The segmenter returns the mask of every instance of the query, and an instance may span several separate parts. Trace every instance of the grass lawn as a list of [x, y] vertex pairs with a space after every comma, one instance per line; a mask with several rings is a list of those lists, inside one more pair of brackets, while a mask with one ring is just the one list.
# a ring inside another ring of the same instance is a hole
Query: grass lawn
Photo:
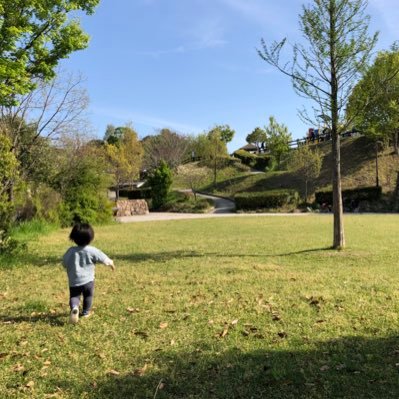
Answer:
[[0, 269], [0, 398], [7, 398], [300, 398], [399, 398], [399, 216], [379, 215], [348, 215], [345, 219], [348, 248], [340, 253], [327, 249], [332, 241], [332, 217], [328, 215], [292, 217], [252, 217], [140, 223], [127, 225], [113, 225], [97, 228], [95, 244], [114, 259], [118, 271], [114, 273], [101, 264], [97, 267], [94, 315], [76, 325], [68, 325], [68, 296], [66, 275], [58, 260], [68, 247], [67, 230], [53, 232], [30, 244], [30, 254], [24, 266]]

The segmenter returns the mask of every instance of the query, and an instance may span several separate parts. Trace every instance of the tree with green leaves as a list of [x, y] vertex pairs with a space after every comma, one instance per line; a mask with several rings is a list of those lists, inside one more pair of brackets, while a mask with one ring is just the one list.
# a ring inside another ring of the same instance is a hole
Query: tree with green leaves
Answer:
[[247, 143], [256, 145], [259, 154], [261, 151], [262, 145], [264, 146], [267, 139], [266, 133], [267, 132], [259, 127], [256, 127], [251, 133], [247, 135], [246, 139]]
[[321, 169], [322, 163], [322, 155], [318, 148], [314, 146], [305, 145], [299, 147], [291, 152], [289, 163], [289, 168], [295, 172], [300, 178], [304, 182], [305, 188], [305, 202], [308, 203], [308, 190], [309, 182], [314, 182], [315, 179], [319, 177]]
[[378, 153], [379, 143], [393, 142], [396, 154], [399, 154], [398, 131], [399, 133], [399, 49], [395, 44], [390, 51], [380, 51], [373, 64], [366, 72], [358, 83], [354, 88], [349, 100], [347, 111], [347, 118], [352, 121], [356, 128], [376, 142], [376, 157], [377, 185], [379, 184], [378, 179]]
[[29, 93], [36, 85], [37, 78], [45, 80], [53, 78], [55, 74], [55, 69], [60, 60], [67, 58], [72, 52], [86, 48], [89, 40], [88, 35], [83, 32], [78, 21], [74, 17], [77, 11], [82, 11], [88, 14], [92, 14], [99, 0], [26, 0], [22, 1], [8, 0], [1, 0], [0, 5], [0, 105], [11, 105], [16, 103], [17, 95]]
[[150, 184], [151, 190], [152, 206], [154, 209], [158, 209], [167, 202], [168, 196], [169, 191], [172, 184], [172, 173], [165, 161], [161, 161], [158, 167], [153, 170], [149, 176], [148, 181], [149, 186]]
[[265, 129], [267, 146], [270, 151], [271, 155], [276, 159], [278, 167], [280, 167], [283, 156], [289, 152], [290, 148], [289, 144], [292, 139], [292, 136], [287, 127], [283, 124], [278, 124], [273, 116], [270, 116], [268, 125]]
[[142, 164], [143, 152], [143, 148], [141, 143], [138, 139], [137, 134], [131, 127], [127, 126], [120, 129], [123, 133], [114, 144], [106, 143], [105, 148], [106, 157], [109, 164], [109, 169], [113, 177], [116, 188], [116, 198], [118, 201], [120, 188], [124, 184], [133, 184], [134, 180], [138, 178]]
[[333, 240], [333, 248], [340, 249], [345, 248], [345, 241], [343, 221], [343, 208], [341, 184], [340, 135], [349, 125], [345, 118], [345, 111], [349, 96], [359, 77], [368, 65], [372, 50], [376, 43], [378, 35], [369, 36], [368, 31], [370, 18], [365, 13], [367, 5], [367, 0], [312, 0], [310, 4], [303, 7], [300, 17], [300, 29], [308, 46], [299, 43], [293, 45], [293, 57], [292, 62], [286, 62], [282, 53], [286, 43], [286, 39], [267, 46], [265, 41], [261, 40], [262, 50], [257, 51], [261, 58], [284, 74], [290, 77], [297, 93], [313, 102], [314, 116], [310, 116], [305, 110], [300, 113], [302, 119], [309, 122], [313, 125], [318, 125], [320, 120], [327, 125], [331, 132], [333, 161], [332, 173], [334, 225]]
[[228, 124], [224, 125], [217, 125], [213, 128], [211, 129], [209, 133], [211, 134], [216, 133], [219, 135], [221, 140], [226, 144], [232, 140], [234, 136], [235, 132]]
[[217, 173], [220, 168], [224, 165], [227, 155], [227, 149], [226, 142], [223, 140], [222, 133], [219, 129], [213, 129], [208, 132], [205, 150], [205, 159], [213, 171], [213, 182], [215, 186], [217, 179]]
[[0, 253], [7, 251], [9, 247], [9, 230], [11, 223], [12, 211], [13, 203], [9, 201], [8, 190], [13, 185], [18, 177], [18, 162], [11, 150], [11, 143], [8, 137], [0, 132]]
[[57, 161], [57, 173], [51, 178], [50, 186], [60, 194], [62, 201], [59, 211], [59, 216], [61, 225], [66, 227], [78, 221], [81, 222], [96, 223], [107, 222], [112, 218], [112, 206], [107, 197], [108, 188], [111, 182], [109, 174], [107, 172], [107, 165], [103, 156], [100, 148], [90, 145], [85, 137], [68, 135], [61, 138], [59, 144]]

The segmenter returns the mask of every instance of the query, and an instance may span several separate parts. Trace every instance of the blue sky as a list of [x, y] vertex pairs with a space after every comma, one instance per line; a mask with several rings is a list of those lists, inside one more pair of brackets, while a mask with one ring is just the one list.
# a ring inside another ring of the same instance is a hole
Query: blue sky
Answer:
[[[294, 93], [289, 79], [267, 65], [256, 53], [262, 37], [268, 42], [286, 37], [292, 42], [299, 40], [298, 17], [304, 0], [102, 0], [94, 15], [82, 18], [82, 25], [91, 37], [90, 45], [86, 50], [75, 53], [62, 64], [70, 71], [81, 72], [86, 79], [85, 84], [90, 97], [89, 118], [97, 136], [102, 138], [107, 124], [122, 125], [131, 122], [141, 138], [166, 126], [184, 134], [197, 134], [207, 130], [216, 124], [229, 124], [236, 132], [234, 139], [229, 145], [229, 150], [233, 151], [246, 143], [245, 138], [255, 127], [267, 125], [269, 116], [274, 115], [278, 122], [287, 125], [294, 138], [304, 137], [308, 126], [300, 121], [296, 110], [309, 105]], [[399, 8], [396, 0], [369, 0], [368, 12], [372, 18], [370, 31], [380, 30], [379, 49], [388, 48], [395, 40], [399, 40]]]

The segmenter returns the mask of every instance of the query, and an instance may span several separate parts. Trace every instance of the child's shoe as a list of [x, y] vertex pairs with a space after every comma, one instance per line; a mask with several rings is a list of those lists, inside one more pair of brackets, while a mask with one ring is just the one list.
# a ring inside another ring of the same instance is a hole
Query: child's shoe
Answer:
[[69, 320], [71, 324], [75, 324], [78, 323], [79, 319], [79, 309], [78, 307], [74, 307], [71, 311], [70, 315], [70, 319]]
[[82, 318], [87, 318], [91, 316], [91, 312], [89, 311], [83, 311], [82, 314]]

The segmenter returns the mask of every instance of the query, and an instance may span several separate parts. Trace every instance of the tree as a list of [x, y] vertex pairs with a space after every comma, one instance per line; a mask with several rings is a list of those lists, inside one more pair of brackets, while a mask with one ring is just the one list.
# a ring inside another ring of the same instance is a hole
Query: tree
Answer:
[[61, 196], [62, 202], [59, 213], [62, 226], [68, 226], [78, 221], [81, 222], [96, 223], [109, 221], [112, 215], [112, 211], [111, 204], [107, 197], [107, 192], [110, 182], [106, 163], [100, 149], [92, 145], [88, 145], [87, 141], [84, 137], [67, 135], [61, 138], [58, 150], [58, 157], [57, 172], [51, 181], [51, 187], [57, 191]]
[[226, 124], [227, 125], [217, 125], [213, 128], [211, 129], [209, 133], [211, 134], [216, 132], [220, 135], [220, 139], [226, 144], [232, 140], [234, 136], [235, 132], [230, 126]]
[[278, 124], [274, 117], [270, 115], [269, 121], [269, 125], [265, 129], [267, 146], [271, 153], [275, 158], [279, 167], [280, 167], [282, 158], [284, 154], [288, 153], [290, 149], [289, 144], [292, 139], [291, 133], [289, 133], [288, 128], [283, 124]]
[[189, 158], [189, 147], [190, 143], [187, 137], [167, 129], [161, 129], [158, 135], [149, 136], [143, 139], [144, 153], [144, 166], [148, 169], [152, 169], [158, 167], [161, 161], [165, 161], [171, 169], [175, 169], [179, 165], [185, 160]]
[[305, 184], [305, 202], [308, 203], [308, 183], [314, 181], [320, 174], [322, 163], [322, 155], [318, 149], [307, 145], [305, 145], [297, 148], [296, 150], [292, 151], [289, 163], [290, 168], [298, 174]]
[[7, 231], [10, 223], [10, 208], [12, 207], [12, 203], [8, 199], [8, 191], [11, 185], [14, 184], [18, 176], [18, 161], [11, 151], [11, 143], [8, 137], [0, 131], [0, 242], [2, 239], [1, 233]]
[[364, 70], [368, 63], [371, 52], [375, 45], [378, 35], [368, 36], [369, 16], [364, 15], [367, 4], [367, 0], [313, 0], [311, 4], [303, 7], [303, 11], [300, 17], [300, 29], [309, 46], [298, 44], [293, 45], [293, 61], [287, 63], [281, 60], [281, 51], [286, 43], [286, 39], [273, 43], [269, 48], [262, 38], [261, 44], [263, 49], [258, 52], [262, 59], [292, 79], [293, 86], [298, 94], [313, 101], [314, 117], [310, 117], [304, 110], [300, 114], [303, 119], [317, 125], [321, 118], [330, 128], [332, 138], [333, 170], [332, 184], [333, 188], [333, 203], [334, 221], [333, 248], [338, 249], [344, 248], [345, 242], [343, 219], [343, 208], [341, 188], [340, 149], [340, 135], [351, 121], [345, 121], [345, 110], [348, 98], [359, 76]]
[[376, 144], [376, 184], [379, 185], [378, 172], [378, 150], [380, 144], [392, 140], [395, 148], [395, 153], [399, 155], [399, 145], [398, 141], [399, 123], [399, 50], [397, 46], [393, 46], [391, 51], [383, 51], [379, 53], [373, 64], [366, 72], [358, 83], [354, 88], [349, 100], [347, 111], [348, 119], [353, 120], [354, 126], [366, 135], [374, 140]]
[[218, 129], [211, 129], [206, 136], [204, 152], [204, 157], [206, 161], [213, 169], [214, 185], [216, 185], [217, 179], [217, 172], [219, 168], [223, 165], [227, 156], [227, 149], [225, 141], [222, 138], [221, 131]]
[[172, 173], [165, 161], [161, 161], [158, 167], [152, 171], [148, 179], [148, 184], [150, 185], [151, 189], [152, 206], [155, 210], [159, 208], [166, 203], [168, 196], [169, 191], [172, 184]]
[[260, 127], [256, 127], [251, 133], [247, 135], [246, 139], [247, 143], [256, 145], [259, 154], [261, 152], [262, 144], [264, 147], [267, 138], [265, 130], [261, 129]]
[[194, 195], [195, 201], [197, 201], [197, 192], [199, 188], [205, 184], [209, 177], [209, 169], [206, 167], [199, 167], [198, 165], [194, 167], [188, 166], [194, 164], [188, 164], [186, 165], [180, 165], [177, 170], [178, 177], [183, 181], [183, 183], [191, 189]]
[[120, 129], [124, 133], [120, 140], [113, 144], [105, 143], [105, 151], [116, 188], [116, 198], [118, 201], [120, 188], [124, 184], [133, 184], [133, 181], [138, 178], [142, 164], [143, 150], [142, 146], [138, 139], [137, 134], [131, 127], [127, 126]]
[[60, 60], [66, 58], [73, 52], [87, 47], [89, 38], [82, 30], [78, 21], [68, 17], [81, 10], [87, 14], [92, 14], [99, 0], [27, 0], [23, 1], [7, 0], [1, 0], [0, 7], [0, 105], [11, 105], [17, 102], [16, 95], [27, 94], [37, 85], [37, 79], [49, 80], [55, 76], [55, 69]]
[[[88, 101], [85, 90], [81, 87], [82, 81], [80, 76], [61, 74], [50, 81], [38, 80], [36, 89], [24, 96], [17, 96], [17, 105], [0, 105], [0, 130], [7, 135], [11, 142], [11, 151], [19, 162], [20, 176], [26, 179], [31, 179], [41, 177], [42, 181], [46, 179], [45, 173], [51, 173], [51, 163], [49, 157], [51, 150], [50, 145], [52, 140], [58, 139], [64, 134], [70, 134], [82, 130], [85, 122], [84, 112], [87, 107]], [[9, 188], [10, 202], [13, 198], [13, 187], [12, 184]]]

